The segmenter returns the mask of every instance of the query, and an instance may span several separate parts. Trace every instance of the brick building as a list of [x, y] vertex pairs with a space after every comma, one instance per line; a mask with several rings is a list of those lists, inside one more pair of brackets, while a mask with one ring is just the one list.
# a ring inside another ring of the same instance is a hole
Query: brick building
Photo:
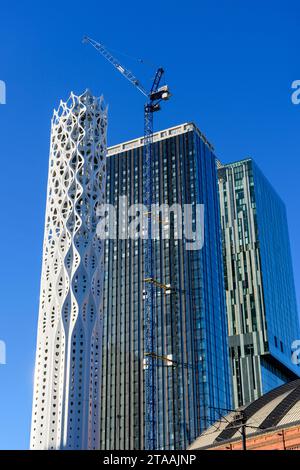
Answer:
[[197, 438], [188, 450], [243, 450], [242, 435], [242, 426], [245, 425], [246, 445], [246, 450], [300, 450], [300, 381], [299, 379], [281, 386], [264, 395], [250, 404], [222, 417]]

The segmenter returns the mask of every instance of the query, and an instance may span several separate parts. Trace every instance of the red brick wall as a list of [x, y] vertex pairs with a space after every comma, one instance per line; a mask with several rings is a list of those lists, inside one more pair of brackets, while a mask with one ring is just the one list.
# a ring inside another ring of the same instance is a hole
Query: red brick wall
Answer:
[[[300, 425], [285, 429], [281, 429], [277, 431], [271, 432], [257, 436], [247, 438], [247, 450], [300, 450]], [[242, 450], [242, 444], [241, 440], [211, 448], [208, 450]]]

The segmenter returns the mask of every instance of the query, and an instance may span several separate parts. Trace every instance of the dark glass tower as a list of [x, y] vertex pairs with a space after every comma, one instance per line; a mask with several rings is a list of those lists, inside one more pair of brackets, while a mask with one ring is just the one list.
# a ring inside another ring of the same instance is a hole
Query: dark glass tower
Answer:
[[293, 341], [299, 339], [299, 326], [285, 205], [254, 162], [250, 158], [242, 161], [222, 166], [218, 170], [224, 261], [225, 283], [229, 330], [230, 355], [233, 375], [234, 397], [235, 406], [246, 404], [274, 388], [297, 377], [300, 371], [298, 366], [293, 365], [291, 349]]
[[[159, 204], [204, 204], [204, 247], [200, 250], [186, 250], [186, 239], [176, 239], [174, 217], [168, 220], [171, 235], [169, 239], [161, 239], [154, 242], [155, 275], [156, 281], [170, 288], [155, 288], [156, 346], [156, 386], [158, 449], [184, 449], [213, 421], [219, 417], [218, 409], [231, 407], [231, 396], [221, 242], [221, 236], [215, 158], [212, 147], [192, 123], [155, 133], [153, 147], [153, 201]], [[101, 449], [144, 449], [145, 421], [147, 417], [144, 400], [143, 299], [144, 278], [143, 271], [143, 255], [145, 244], [143, 240], [121, 239], [117, 225], [117, 239], [106, 241], [106, 271], [104, 287], [104, 325], [103, 348]], [[107, 162], [107, 202], [117, 207], [117, 215], [121, 212], [118, 201], [119, 196], [127, 196], [129, 205], [143, 202], [143, 139], [138, 139], [109, 148]], [[166, 227], [166, 221], [162, 220], [160, 224], [160, 236]]]

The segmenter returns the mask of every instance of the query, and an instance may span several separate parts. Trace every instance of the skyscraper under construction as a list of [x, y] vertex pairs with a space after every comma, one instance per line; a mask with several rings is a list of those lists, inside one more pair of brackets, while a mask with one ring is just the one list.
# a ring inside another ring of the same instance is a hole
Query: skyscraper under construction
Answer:
[[[194, 124], [189, 123], [154, 133], [152, 172], [153, 203], [179, 206], [190, 205], [195, 209], [197, 204], [204, 206], [203, 245], [197, 249], [188, 249], [188, 240], [177, 236], [178, 221], [175, 214], [159, 220], [160, 237], [153, 242], [155, 283], [155, 330], [156, 356], [155, 365], [157, 441], [156, 449], [183, 449], [199, 435], [202, 429], [219, 417], [220, 412], [231, 407], [231, 396], [223, 274], [219, 209], [215, 156], [212, 146]], [[103, 353], [101, 411], [101, 449], [143, 449], [147, 414], [144, 389], [144, 317], [143, 313], [144, 293], [143, 257], [147, 240], [122, 237], [122, 223], [119, 217], [124, 210], [120, 203], [120, 196], [126, 196], [128, 205], [143, 203], [143, 178], [144, 172], [143, 137], [112, 147], [108, 150], [106, 200], [117, 209], [117, 228], [115, 237], [106, 241], [105, 256]], [[163, 236], [164, 230], [169, 230], [169, 238]], [[195, 217], [191, 227], [195, 231]]]

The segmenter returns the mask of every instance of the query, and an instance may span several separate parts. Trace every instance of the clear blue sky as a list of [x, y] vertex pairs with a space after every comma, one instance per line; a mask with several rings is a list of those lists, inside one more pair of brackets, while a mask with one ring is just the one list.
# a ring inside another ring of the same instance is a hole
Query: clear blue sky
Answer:
[[[0, 79], [7, 83], [7, 104], [0, 107], [1, 204], [0, 323], [0, 338], [7, 343], [7, 366], [0, 366], [0, 449], [28, 448], [29, 438], [36, 333], [51, 115], [61, 98], [66, 99], [71, 90], [80, 94], [87, 86], [95, 94], [103, 93], [109, 106], [109, 145], [143, 133], [143, 97], [128, 83], [91, 47], [82, 45], [81, 38], [86, 33], [114, 49], [165, 67], [173, 96], [155, 122], [158, 129], [193, 120], [214, 145], [218, 156], [224, 163], [252, 155], [287, 204], [298, 302], [300, 297], [299, 234], [300, 106], [291, 105], [291, 81], [300, 79], [299, 56], [299, 2], [278, 0], [188, 0], [182, 3], [166, 0], [157, 2], [125, 1], [62, 1], [40, 2], [30, 0], [26, 2], [2, 2], [0, 9]], [[121, 60], [149, 85], [154, 66], [143, 66], [128, 57], [119, 55]]]

